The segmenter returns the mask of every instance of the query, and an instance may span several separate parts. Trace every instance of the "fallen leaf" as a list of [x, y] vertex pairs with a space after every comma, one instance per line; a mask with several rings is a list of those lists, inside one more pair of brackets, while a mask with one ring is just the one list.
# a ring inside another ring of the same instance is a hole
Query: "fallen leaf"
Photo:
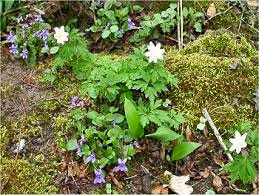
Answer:
[[168, 188], [166, 188], [161, 185], [158, 185], [156, 186], [152, 189], [151, 194], [155, 195], [162, 194], [168, 194]]
[[254, 189], [253, 194], [259, 194], [259, 178], [257, 177], [253, 183], [253, 187]]
[[203, 178], [207, 178], [209, 175], [210, 174], [208, 168], [205, 168], [204, 171], [203, 171], [199, 173]]
[[160, 152], [160, 158], [163, 162], [165, 158], [165, 147], [163, 142], [161, 143]]
[[221, 160], [218, 156], [214, 155], [216, 156], [213, 156], [213, 159], [214, 163], [220, 166], [222, 166], [224, 164], [223, 161], [224, 160]]
[[114, 170], [112, 169], [109, 173], [109, 175], [113, 182], [119, 189], [123, 189], [123, 187], [122, 183], [117, 180], [114, 176]]
[[212, 172], [211, 172], [213, 176], [213, 185], [218, 193], [219, 192], [223, 189], [223, 184], [221, 178]]
[[80, 171], [81, 173], [79, 166], [77, 162], [70, 162], [68, 165], [68, 177], [72, 177], [80, 175]]
[[185, 128], [186, 137], [187, 141], [193, 141], [192, 132], [189, 127], [188, 125], [186, 129]]
[[192, 193], [193, 191], [193, 189], [191, 185], [184, 184], [190, 179], [189, 175], [185, 176], [178, 176], [174, 175], [170, 172], [169, 171], [165, 171], [164, 174], [164, 176], [169, 177], [168, 187], [173, 191], [180, 195], [187, 195]]
[[210, 4], [209, 8], [207, 10], [207, 15], [211, 17], [214, 17], [216, 14], [216, 8], [214, 3]]

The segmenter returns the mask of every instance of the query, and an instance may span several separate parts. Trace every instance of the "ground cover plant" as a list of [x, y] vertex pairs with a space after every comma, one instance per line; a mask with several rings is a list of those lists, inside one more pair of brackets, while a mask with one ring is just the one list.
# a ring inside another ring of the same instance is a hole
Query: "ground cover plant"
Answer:
[[[207, 194], [224, 193], [258, 193], [258, 187], [258, 103], [257, 69], [258, 55], [252, 33], [257, 31], [256, 27], [258, 21], [252, 21], [255, 12], [253, 10], [258, 4], [238, 2], [183, 2], [182, 0], [170, 2], [138, 2], [110, 0], [104, 1], [49, 2], [1, 1], [1, 26], [3, 30], [3, 40], [1, 44], [1, 52], [3, 59], [1, 66], [1, 144], [1, 193], [105, 193], [109, 194], [130, 193], [173, 193], [180, 194], [203, 193]], [[237, 16], [232, 29], [209, 30], [216, 22], [228, 20], [228, 13]]]

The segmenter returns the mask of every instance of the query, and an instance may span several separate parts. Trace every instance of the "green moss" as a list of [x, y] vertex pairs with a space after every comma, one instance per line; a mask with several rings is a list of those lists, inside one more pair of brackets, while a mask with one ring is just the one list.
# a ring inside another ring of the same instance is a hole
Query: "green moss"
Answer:
[[2, 193], [9, 194], [17, 194], [15, 193], [24, 194], [38, 194], [53, 193], [57, 193], [57, 188], [53, 184], [53, 178], [56, 173], [55, 169], [43, 165], [39, 165], [25, 160], [16, 160], [2, 159], [1, 164], [1, 184], [4, 184], [3, 188]]
[[192, 43], [187, 45], [181, 52], [183, 54], [200, 53], [204, 54], [208, 54], [212, 56], [218, 56], [239, 57], [251, 57], [256, 55], [256, 51], [255, 50], [244, 37], [236, 36], [233, 34], [228, 32], [220, 31], [213, 31], [215, 32], [210, 32], [204, 35], [200, 36], [197, 40]]
[[[179, 80], [179, 88], [171, 90], [171, 96], [172, 100], [181, 110], [185, 112], [188, 120], [191, 125], [196, 126], [199, 118], [202, 114], [202, 109], [207, 108], [217, 126], [222, 129], [230, 127], [232, 123], [247, 119], [255, 121], [254, 106], [252, 102], [253, 94], [256, 87], [257, 75], [257, 66], [253, 63], [249, 57], [255, 53], [251, 46], [243, 39], [242, 44], [236, 43], [233, 35], [223, 34], [221, 35], [208, 34], [188, 45], [181, 51], [173, 49], [167, 52], [166, 57], [166, 62], [169, 69]], [[233, 98], [238, 98], [239, 102], [239, 107], [232, 107]], [[233, 62], [238, 64], [238, 68], [232, 71], [229, 67]], [[225, 57], [224, 53], [232, 56], [234, 57]]]

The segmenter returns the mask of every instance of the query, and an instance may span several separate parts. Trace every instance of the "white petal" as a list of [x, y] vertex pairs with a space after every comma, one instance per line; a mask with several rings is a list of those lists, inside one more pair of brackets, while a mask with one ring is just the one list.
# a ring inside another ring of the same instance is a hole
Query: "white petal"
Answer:
[[244, 134], [241, 136], [244, 141], [245, 141], [247, 134], [246, 132], [245, 134]]
[[159, 43], [156, 45], [157, 49], [160, 49], [161, 45], [161, 43]]
[[64, 32], [64, 26], [61, 26], [60, 29], [60, 31]]
[[233, 144], [236, 142], [235, 139], [231, 138], [231, 139], [228, 140]]
[[239, 147], [236, 148], [236, 152], [238, 155], [241, 151], [241, 148]]
[[229, 150], [232, 152], [233, 151], [236, 149], [235, 145], [233, 144], [230, 148]]
[[241, 134], [237, 131], [235, 131], [235, 139], [240, 139], [241, 138]]

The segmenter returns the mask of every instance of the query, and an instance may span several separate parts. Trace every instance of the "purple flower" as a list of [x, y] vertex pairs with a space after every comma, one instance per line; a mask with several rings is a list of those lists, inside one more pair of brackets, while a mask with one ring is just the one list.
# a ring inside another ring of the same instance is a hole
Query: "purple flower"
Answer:
[[10, 52], [10, 53], [14, 54], [18, 54], [19, 53], [18, 48], [18, 46], [14, 44], [12, 44], [10, 48], [9, 46]]
[[105, 183], [105, 182], [104, 178], [102, 174], [102, 170], [101, 169], [97, 169], [93, 172], [95, 172], [95, 176], [96, 176], [94, 180], [94, 184], [100, 184]]
[[41, 15], [40, 14], [36, 14], [35, 17], [35, 21], [38, 22], [43, 22], [45, 20], [43, 20]]
[[94, 163], [96, 160], [96, 155], [95, 154], [91, 154], [86, 160], [86, 163], [90, 163], [88, 162]]
[[78, 96], [74, 96], [71, 101], [70, 106], [72, 108], [76, 107], [77, 101], [79, 100]]
[[134, 29], [135, 25], [135, 24], [130, 17], [129, 19], [128, 17], [128, 26], [130, 30], [133, 29]]
[[82, 99], [81, 102], [80, 100], [77, 104], [78, 107], [84, 107], [85, 103]]
[[23, 49], [20, 55], [22, 58], [23, 59], [27, 59], [28, 57], [28, 50], [27, 49]]
[[26, 35], [25, 34], [27, 30], [28, 26], [27, 24], [25, 25], [23, 25], [22, 28], [22, 33], [21, 31], [22, 35]]
[[81, 146], [85, 141], [84, 135], [81, 135], [81, 137], [78, 141], [78, 144]]
[[77, 150], [76, 154], [80, 157], [84, 154], [83, 153], [79, 145], [77, 146]]
[[34, 36], [40, 38], [41, 36], [41, 31], [39, 30], [40, 31], [36, 31], [34, 34]]
[[118, 161], [119, 165], [116, 167], [115, 168], [115, 172], [124, 171], [126, 171], [127, 173], [128, 169], [125, 164], [126, 164], [127, 159], [121, 160], [119, 157]]
[[23, 21], [23, 17], [21, 16], [20, 15], [17, 19], [17, 22], [20, 23]]
[[49, 34], [49, 31], [45, 29], [41, 31], [40, 35], [43, 40], [46, 40]]
[[8, 36], [7, 39], [9, 41], [13, 43], [16, 41], [16, 35], [15, 35], [10, 31]]

